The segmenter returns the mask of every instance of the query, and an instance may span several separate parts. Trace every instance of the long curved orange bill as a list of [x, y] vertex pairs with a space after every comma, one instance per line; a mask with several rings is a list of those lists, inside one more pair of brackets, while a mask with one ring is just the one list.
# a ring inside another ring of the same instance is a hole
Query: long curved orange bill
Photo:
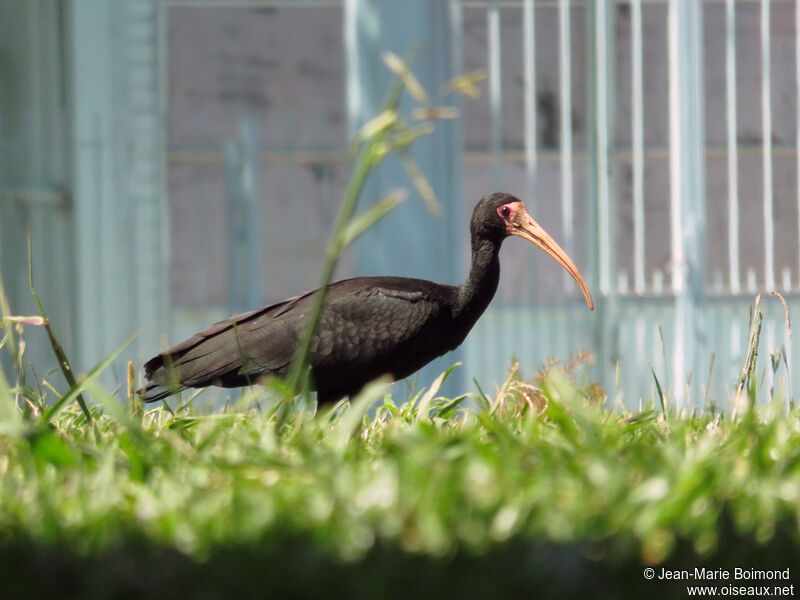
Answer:
[[589, 310], [594, 310], [594, 302], [581, 273], [566, 253], [540, 225], [530, 217], [525, 207], [521, 205], [516, 212], [509, 233], [523, 238], [533, 243], [555, 259], [573, 278], [577, 283], [584, 295]]

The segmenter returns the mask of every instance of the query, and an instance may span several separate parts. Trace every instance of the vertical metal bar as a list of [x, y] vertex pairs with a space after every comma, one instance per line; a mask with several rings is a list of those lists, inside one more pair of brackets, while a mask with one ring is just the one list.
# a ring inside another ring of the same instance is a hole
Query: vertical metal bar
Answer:
[[[562, 206], [562, 228], [567, 252], [573, 252], [573, 200], [572, 129], [571, 115], [572, 111], [571, 70], [571, 39], [570, 16], [570, 0], [559, 0], [559, 84], [560, 106], [560, 163]], [[566, 276], [563, 281], [568, 284]]]
[[463, 12], [461, 4], [461, 0], [449, 0], [449, 25], [451, 34], [450, 37], [450, 56], [452, 63], [452, 68], [455, 73], [461, 73], [463, 69]]
[[352, 49], [358, 46], [358, 19], [357, 0], [344, 0], [343, 27], [343, 39], [346, 50], [346, 100], [348, 115], [349, 135], [352, 137], [359, 127], [362, 116], [361, 97], [359, 93], [358, 83], [363, 79], [361, 75], [361, 64]]
[[591, 54], [588, 76], [589, 107], [587, 111], [590, 121], [588, 141], [587, 210], [589, 217], [588, 246], [592, 263], [592, 279], [598, 291], [596, 304], [597, 314], [593, 320], [593, 336], [595, 349], [598, 356], [596, 376], [609, 390], [614, 386], [614, 375], [610, 367], [616, 363], [619, 344], [615, 341], [619, 332], [615, 326], [618, 316], [618, 304], [612, 279], [615, 266], [614, 251], [615, 229], [613, 203], [610, 153], [613, 148], [611, 137], [613, 130], [613, 112], [609, 109], [614, 105], [613, 44], [614, 40], [611, 27], [614, 3], [604, 0], [585, 3], [588, 47]]
[[[680, 91], [680, 64], [679, 13], [677, 0], [671, 0], [668, 19], [669, 78], [670, 164], [671, 184], [670, 197], [671, 253], [673, 270], [672, 289], [676, 299], [684, 295], [685, 268], [683, 264], [682, 247], [681, 213], [683, 162], [680, 156], [681, 150]], [[674, 331], [673, 387], [678, 407], [683, 396], [683, 387], [682, 382], [685, 371], [685, 364], [684, 350], [687, 346], [685, 332], [685, 328], [680, 325], [684, 322], [684, 302], [677, 301]]]
[[[493, 187], [498, 188], [502, 179], [500, 162], [502, 149], [502, 112], [501, 65], [501, 31], [499, 1], [493, 0], [487, 11], [487, 44], [489, 75], [490, 131], [490, 149], [492, 158], [491, 173]], [[496, 345], [501, 345], [503, 339], [508, 339], [508, 330], [504, 325], [508, 322], [503, 311], [499, 327], [493, 330], [492, 336]]]
[[682, 250], [682, 186], [684, 163], [681, 155], [683, 133], [681, 119], [682, 104], [681, 99], [681, 61], [680, 54], [681, 50], [679, 33], [680, 21], [679, 0], [670, 0], [668, 20], [669, 74], [669, 116], [670, 138], [669, 150], [670, 158], [670, 210], [672, 275], [672, 290], [675, 295], [682, 293], [685, 285], [684, 272]]
[[[524, 108], [524, 116], [525, 136], [524, 136], [528, 198], [534, 204], [536, 197], [534, 185], [536, 179], [537, 163], [537, 137], [535, 64], [536, 60], [535, 49], [535, 13], [534, 0], [524, 0], [523, 11], [523, 54]], [[536, 210], [535, 204], [532, 210]]]
[[671, 197], [671, 240], [672, 290], [675, 297], [676, 311], [674, 327], [673, 376], [676, 404], [680, 406], [689, 400], [684, 385], [689, 372], [700, 374], [700, 360], [706, 360], [700, 347], [704, 339], [702, 314], [705, 268], [705, 248], [703, 242], [705, 226], [705, 194], [702, 83], [702, 6], [694, 0], [670, 0], [668, 32], [669, 42], [669, 98]]
[[638, 310], [635, 319], [635, 334], [636, 368], [639, 373], [647, 373], [647, 366], [646, 362], [648, 358], [646, 341], [647, 333], [647, 325], [644, 314]]
[[762, 85], [761, 93], [762, 105], [762, 148], [763, 170], [763, 205], [765, 257], [764, 267], [765, 271], [764, 279], [767, 289], [774, 289], [775, 285], [774, 260], [774, 239], [772, 165], [772, 138], [771, 88], [770, 25], [770, 0], [761, 0], [761, 20], [760, 24], [761, 42]]
[[631, 52], [632, 62], [632, 156], [633, 190], [634, 240], [634, 289], [636, 294], [643, 294], [645, 290], [645, 250], [644, 235], [645, 231], [643, 186], [644, 172], [643, 157], [644, 153], [643, 130], [643, 84], [642, 61], [643, 48], [642, 37], [642, 21], [641, 0], [631, 0], [632, 40]]
[[[98, 1], [82, 2], [71, 5], [69, 29], [69, 57], [73, 68], [73, 83], [70, 90], [72, 156], [73, 164], [72, 187], [74, 202], [73, 222], [77, 224], [74, 233], [76, 248], [76, 319], [75, 336], [81, 341], [77, 348], [76, 368], [86, 369], [100, 357], [106, 355], [119, 338], [113, 339], [116, 329], [108, 318], [110, 297], [107, 289], [116, 289], [117, 279], [103, 279], [114, 274], [108, 271], [108, 257], [100, 256], [115, 248], [114, 228], [114, 216], [108, 212], [120, 206], [106, 206], [117, 194], [114, 166], [115, 153], [113, 127], [115, 99], [110, 81], [114, 78], [114, 57], [111, 51], [114, 47], [111, 31], [116, 4]], [[98, 332], [97, 322], [110, 325]], [[103, 345], [111, 336], [112, 346]]]
[[601, 295], [609, 295], [612, 290], [612, 273], [614, 269], [612, 262], [612, 220], [610, 194], [609, 135], [609, 104], [608, 91], [609, 81], [608, 30], [608, 9], [606, 0], [599, 0], [596, 5], [594, 16], [595, 44], [595, 83], [597, 92], [596, 101], [597, 184], [599, 255], [599, 286]]
[[[27, 32], [31, 41], [28, 46], [32, 58], [28, 63], [30, 71], [27, 75], [30, 79], [39, 93], [43, 93], [43, 85], [42, 68], [43, 64], [42, 53], [41, 30], [43, 19], [41, 3], [36, 2], [28, 5], [29, 16]], [[45, 136], [43, 119], [27, 119], [26, 126], [30, 132], [33, 148], [45, 148], [44, 142]], [[42, 178], [44, 158], [44, 152], [35, 151], [30, 154], [30, 172], [33, 177], [38, 179]]]
[[170, 197], [168, 188], [167, 149], [167, 128], [165, 123], [167, 118], [169, 102], [169, 63], [168, 59], [169, 31], [168, 23], [169, 9], [164, 3], [156, 0], [155, 4], [156, 8], [157, 54], [155, 58], [158, 79], [154, 95], [160, 123], [156, 156], [154, 163], [159, 165], [159, 173], [158, 190], [163, 199], [159, 204], [154, 216], [161, 225], [160, 242], [161, 246], [157, 262], [161, 265], [160, 282], [156, 284], [160, 289], [160, 293], [153, 298], [161, 302], [160, 321], [164, 326], [155, 323], [151, 325], [156, 336], [161, 332], [168, 331], [171, 338], [176, 333], [177, 325], [172, 317], [174, 309], [170, 293], [170, 284], [173, 271], [170, 256], [172, 249], [172, 235]]
[[[110, 287], [115, 284], [116, 266], [112, 249], [115, 249], [116, 235], [114, 208], [108, 200], [107, 190], [109, 181], [112, 177], [113, 143], [108, 135], [110, 115], [97, 112], [94, 116], [94, 137], [96, 141], [94, 148], [93, 201], [99, 225], [96, 235], [99, 242], [96, 277], [105, 285]], [[111, 327], [99, 327], [95, 339], [98, 345], [104, 352], [113, 347], [114, 342], [113, 335], [115, 330]], [[98, 312], [93, 316], [103, 323], [112, 323], [112, 307], [105, 297], [101, 297]]]
[[736, 45], [735, 0], [726, 0], [726, 104], [728, 179], [728, 243], [729, 265], [729, 286], [732, 294], [738, 294], [740, 290], [739, 255], [739, 244], [738, 235], [739, 223], [738, 212], [739, 208], [738, 193], [738, 161], [737, 126], [736, 69]]
[[[167, 10], [159, 0], [148, 0], [140, 5], [146, 17], [142, 16], [156, 45], [148, 55], [146, 70], [152, 82], [144, 88], [130, 79], [128, 89], [135, 89], [136, 103], [139, 111], [155, 124], [153, 128], [144, 139], [137, 139], [135, 152], [142, 165], [147, 165], [149, 175], [140, 178], [138, 189], [136, 227], [133, 237], [139, 264], [139, 274], [134, 293], [138, 322], [145, 323], [139, 338], [141, 351], [147, 346], [148, 352], [167, 328], [170, 305], [169, 285], [170, 213], [165, 175], [166, 155], [165, 130], [167, 95], [167, 71], [166, 67], [167, 47], [166, 22]], [[137, 38], [131, 32], [128, 39]], [[137, 47], [142, 43], [137, 41]]]
[[[796, 113], [796, 157], [797, 163], [796, 172], [799, 179], [800, 177], [800, 0], [797, 0], [795, 6], [795, 56], [796, 78], [796, 100], [797, 104]], [[798, 222], [797, 224], [798, 232], [798, 239], [800, 239], [800, 183], [797, 187]], [[798, 269], [800, 269], [800, 244], [798, 244]], [[797, 281], [800, 283], [800, 276]]]
[[487, 11], [488, 62], [489, 68], [489, 95], [491, 126], [490, 144], [493, 161], [493, 174], [495, 186], [499, 183], [499, 161], [502, 148], [502, 100], [501, 77], [501, 36], [499, 6], [497, 1], [495, 0]]
[[241, 120], [239, 124], [239, 138], [225, 144], [228, 227], [228, 309], [236, 312], [258, 305], [261, 295], [261, 282], [260, 205], [260, 198], [258, 182], [259, 148], [257, 122], [254, 116], [250, 115]]
[[[386, 90], [394, 78], [381, 62], [382, 52], [391, 51], [402, 56], [418, 44], [419, 56], [412, 67], [423, 88], [439, 97], [441, 85], [454, 75], [451, 57], [452, 45], [450, 22], [452, 8], [446, 1], [412, 0], [389, 2], [382, 0], [346, 0], [344, 4], [345, 43], [350, 127], [353, 132], [382, 109]], [[454, 243], [463, 239], [464, 215], [461, 188], [461, 150], [463, 146], [460, 126], [457, 120], [439, 123], [434, 133], [409, 149], [411, 156], [421, 167], [450, 217], [445, 228], [425, 216], [423, 203], [407, 203], [365, 233], [353, 248], [359, 270], [366, 272], [379, 270], [387, 274], [412, 271], [424, 278], [449, 280], [462, 275], [462, 252], [451, 252]], [[384, 190], [398, 185], [408, 186], [408, 176], [399, 161], [382, 162], [367, 184], [363, 197], [375, 199]], [[458, 358], [451, 354], [427, 366], [420, 374], [420, 381], [429, 381]], [[400, 108], [405, 117], [413, 102], [403, 102]], [[453, 385], [452, 393], [456, 393], [456, 381], [447, 381]], [[430, 261], [430, 255], [440, 256], [440, 260]]]
[[685, 269], [682, 247], [683, 234], [682, 229], [683, 161], [681, 144], [682, 140], [680, 72], [680, 21], [679, 0], [670, 0], [668, 22], [669, 75], [670, 171], [670, 221], [671, 231], [672, 291], [676, 298], [676, 310], [674, 330], [673, 369], [673, 385], [677, 407], [684, 397], [682, 381], [685, 373], [685, 358], [684, 353], [687, 346], [685, 327], [682, 326], [685, 321], [685, 302], [679, 300], [685, 296]]
[[[464, 72], [464, 46], [463, 23], [463, 10], [461, 0], [449, 0], [448, 24], [450, 36], [450, 63], [449, 70], [451, 74], [459, 74]], [[456, 166], [449, 172], [462, 174], [462, 167], [464, 147], [464, 139], [462, 127], [453, 125], [450, 137], [452, 147], [449, 152], [455, 157], [452, 161]], [[461, 218], [451, 218], [450, 239], [448, 243], [452, 247], [463, 239], [461, 232], [466, 229], [468, 222], [464, 209], [456, 210], [452, 206], [449, 210], [456, 216]], [[458, 253], [462, 256], [452, 259], [453, 273], [463, 273], [467, 266], [466, 259], [466, 254]], [[462, 185], [454, 181], [451, 202], [461, 203]], [[455, 99], [460, 110], [462, 106], [460, 99]], [[456, 181], [462, 177], [452, 176]]]
[[362, 0], [344, 0], [343, 35], [346, 52], [346, 91], [349, 132], [352, 137], [366, 121], [373, 116], [373, 107], [380, 106], [383, 91], [372, 68], [372, 60], [380, 56], [379, 40], [380, 36], [380, 16], [378, 7], [373, 2]]

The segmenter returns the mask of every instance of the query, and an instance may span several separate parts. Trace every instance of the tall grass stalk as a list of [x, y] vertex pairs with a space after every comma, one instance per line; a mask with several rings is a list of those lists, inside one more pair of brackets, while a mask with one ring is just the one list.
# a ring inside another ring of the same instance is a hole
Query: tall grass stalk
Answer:
[[[408, 148], [417, 140], [430, 134], [434, 131], [431, 121], [438, 118], [449, 118], [455, 115], [452, 110], [434, 109], [429, 106], [427, 95], [409, 69], [407, 63], [395, 55], [387, 52], [383, 58], [389, 68], [397, 74], [390, 88], [381, 113], [364, 125], [354, 141], [357, 152], [354, 168], [338, 211], [326, 251], [319, 280], [319, 287], [305, 328], [301, 336], [288, 377], [288, 381], [295, 393], [308, 391], [308, 356], [327, 296], [327, 287], [331, 282], [342, 253], [365, 230], [396, 207], [404, 196], [396, 192], [389, 195], [366, 210], [359, 217], [354, 217], [360, 196], [368, 177], [389, 154], [400, 153], [413, 182], [433, 212], [438, 206], [430, 186], [420, 170], [407, 154]], [[409, 126], [399, 117], [398, 110], [403, 90], [408, 90], [417, 101], [424, 103], [430, 111], [417, 114], [425, 122], [418, 126]], [[287, 412], [281, 411], [284, 419]]]
[[[34, 285], [33, 270], [33, 262], [31, 238], [31, 233], [29, 230], [27, 239], [28, 249], [28, 277], [30, 290], [36, 304], [44, 325], [52, 349], [56, 357], [60, 369], [71, 389], [75, 391], [78, 387], [78, 383], [73, 373], [70, 363], [64, 350], [54, 333], [50, 325], [49, 320], [37, 293]], [[76, 393], [74, 397], [84, 414], [88, 422], [91, 424], [93, 419], [86, 402], [81, 393]]]

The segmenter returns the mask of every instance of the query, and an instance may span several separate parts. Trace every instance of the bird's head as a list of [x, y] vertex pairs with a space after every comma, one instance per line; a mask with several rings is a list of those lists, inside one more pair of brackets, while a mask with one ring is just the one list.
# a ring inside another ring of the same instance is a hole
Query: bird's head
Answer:
[[575, 280], [583, 293], [589, 309], [593, 310], [595, 304], [580, 272], [566, 253], [540, 225], [529, 215], [523, 202], [514, 196], [506, 193], [494, 193], [483, 197], [474, 210], [471, 222], [472, 235], [500, 242], [505, 238], [512, 235], [521, 237], [533, 243], [555, 259]]

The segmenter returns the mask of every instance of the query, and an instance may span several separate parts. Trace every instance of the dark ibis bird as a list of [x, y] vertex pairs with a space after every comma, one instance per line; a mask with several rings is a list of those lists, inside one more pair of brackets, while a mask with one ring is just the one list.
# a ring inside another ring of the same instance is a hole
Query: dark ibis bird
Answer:
[[[554, 258], [577, 281], [589, 308], [593, 310], [593, 300], [580, 272], [564, 251], [529, 214], [521, 201], [508, 193], [493, 193], [481, 199], [474, 210], [471, 220], [471, 267], [466, 282], [457, 286], [404, 277], [358, 277], [330, 283], [324, 310], [312, 343], [309, 360], [314, 388], [321, 404], [357, 394], [366, 383], [387, 374], [394, 380], [406, 378], [435, 358], [458, 347], [492, 300], [498, 286], [500, 269], [498, 253], [504, 239], [513, 235], [530, 241]], [[211, 386], [234, 387], [249, 385], [266, 376], [286, 377], [313, 302], [313, 291], [218, 322], [149, 360], [144, 366], [148, 384], [138, 392], [146, 402], [162, 399], [183, 389]]]

